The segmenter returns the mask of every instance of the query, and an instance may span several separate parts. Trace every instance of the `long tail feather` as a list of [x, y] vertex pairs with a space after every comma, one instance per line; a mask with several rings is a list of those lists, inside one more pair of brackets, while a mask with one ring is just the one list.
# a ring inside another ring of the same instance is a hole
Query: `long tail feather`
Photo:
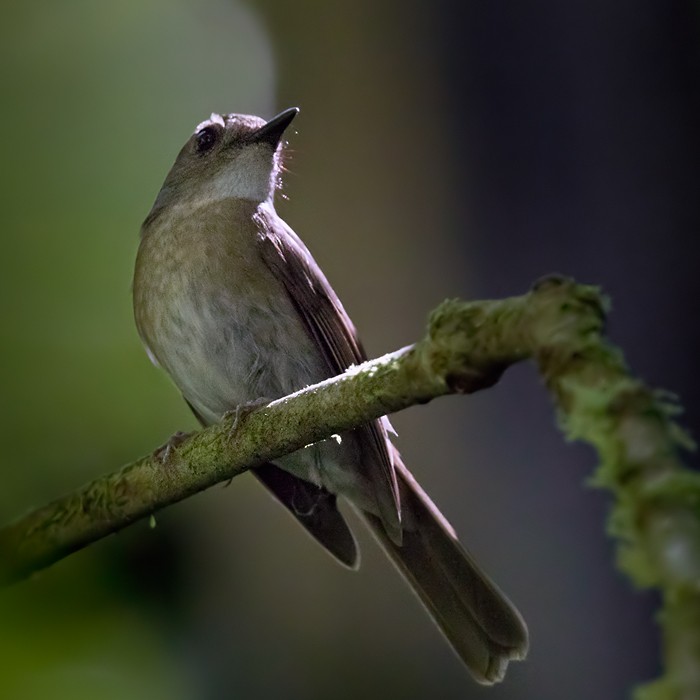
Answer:
[[404, 528], [402, 546], [397, 546], [387, 534], [379, 518], [369, 513], [360, 513], [401, 574], [405, 577], [476, 680], [484, 685], [502, 681], [509, 661], [524, 658], [528, 648], [528, 633], [525, 623], [517, 610], [489, 578], [483, 573], [470, 555], [461, 547], [451, 526], [396, 456], [396, 467], [399, 480]]

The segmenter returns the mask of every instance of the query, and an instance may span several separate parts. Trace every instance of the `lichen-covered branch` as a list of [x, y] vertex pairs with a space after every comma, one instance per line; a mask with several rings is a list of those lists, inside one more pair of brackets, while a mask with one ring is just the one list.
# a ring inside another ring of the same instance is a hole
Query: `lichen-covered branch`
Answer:
[[616, 495], [609, 530], [619, 540], [619, 565], [639, 586], [654, 586], [661, 591], [666, 676], [638, 692], [646, 700], [697, 700], [700, 696], [700, 475], [683, 467], [679, 454], [692, 443], [673, 421], [674, 405], [669, 396], [653, 391], [628, 373], [621, 353], [604, 339], [603, 330], [606, 302], [597, 289], [552, 276], [537, 283], [529, 294], [502, 300], [477, 302], [447, 301], [432, 313], [426, 337], [412, 346], [348, 370], [345, 374], [260, 407], [244, 410], [184, 440], [164, 459], [152, 455], [141, 459], [27, 515], [0, 530], [0, 583], [12, 583], [159, 509], [234, 476], [247, 469], [380, 416], [450, 393], [471, 393], [494, 384], [508, 366], [524, 359], [534, 360], [550, 392], [567, 438], [587, 441], [598, 450], [602, 462], [595, 481]]

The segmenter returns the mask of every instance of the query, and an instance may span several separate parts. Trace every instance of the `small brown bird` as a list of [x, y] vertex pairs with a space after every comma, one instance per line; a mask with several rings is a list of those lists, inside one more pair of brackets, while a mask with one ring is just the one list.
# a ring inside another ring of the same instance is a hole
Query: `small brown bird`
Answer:
[[[203, 426], [219, 421], [225, 413], [260, 398], [275, 399], [336, 374], [367, 359], [348, 314], [304, 244], [275, 211], [273, 198], [280, 181], [283, 132], [299, 111], [292, 107], [267, 122], [253, 115], [214, 115], [199, 125], [181, 150], [143, 226], [134, 277], [134, 308], [137, 327], [151, 359], [166, 370]], [[388, 436], [389, 422], [384, 418], [342, 435], [340, 441], [326, 440], [258, 468], [253, 472], [318, 542], [343, 564], [356, 568], [358, 561], [356, 542], [335, 502], [342, 495], [356, 508], [402, 575], [412, 587], [477, 681], [488, 684], [502, 680], [509, 660], [524, 658], [528, 645], [527, 629], [517, 610], [458, 543], [455, 532], [403, 464]]]

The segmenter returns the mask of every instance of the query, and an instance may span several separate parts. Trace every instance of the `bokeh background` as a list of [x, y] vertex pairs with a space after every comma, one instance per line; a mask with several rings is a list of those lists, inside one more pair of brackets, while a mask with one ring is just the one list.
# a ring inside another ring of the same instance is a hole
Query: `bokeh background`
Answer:
[[[281, 213], [305, 239], [352, 314], [372, 356], [416, 340], [429, 310], [445, 297], [481, 298], [521, 293], [540, 275], [556, 271], [604, 286], [615, 302], [609, 330], [641, 377], [682, 395], [691, 431], [700, 415], [698, 227], [700, 68], [698, 3], [660, 0], [502, 2], [365, 0], [291, 3], [274, 0], [31, 1], [4, 5], [0, 39], [2, 164], [0, 172], [1, 428], [0, 518], [5, 521], [145, 452], [195, 423], [175, 390], [142, 353], [131, 319], [130, 281], [139, 228], [172, 161], [193, 127], [213, 110], [251, 112], [268, 117], [286, 106], [300, 105]], [[141, 522], [0, 595], [0, 699], [157, 700], [404, 698], [579, 699], [627, 697], [627, 689], [660, 671], [654, 595], [634, 590], [612, 566], [614, 553], [604, 531], [608, 497], [585, 486], [596, 460], [589, 448], [564, 444], [532, 367], [510, 370], [498, 387], [475, 397], [446, 399], [394, 416], [403, 455], [484, 566], [517, 603], [530, 625], [533, 646], [527, 663], [513, 665], [503, 686], [489, 690], [475, 686], [418, 604], [363, 531], [363, 567], [354, 575], [336, 566], [247, 475], [158, 514], [155, 530]]]

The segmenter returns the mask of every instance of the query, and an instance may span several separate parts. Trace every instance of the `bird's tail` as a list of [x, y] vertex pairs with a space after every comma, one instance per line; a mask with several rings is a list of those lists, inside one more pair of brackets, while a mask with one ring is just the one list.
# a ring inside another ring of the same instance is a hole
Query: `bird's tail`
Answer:
[[396, 545], [387, 534], [379, 518], [363, 511], [362, 516], [396, 567], [409, 583], [476, 680], [484, 685], [502, 681], [509, 661], [524, 658], [528, 648], [528, 630], [517, 609], [481, 570], [470, 555], [461, 547], [451, 526], [401, 462], [397, 453], [395, 461], [399, 483], [404, 528], [402, 546]]

